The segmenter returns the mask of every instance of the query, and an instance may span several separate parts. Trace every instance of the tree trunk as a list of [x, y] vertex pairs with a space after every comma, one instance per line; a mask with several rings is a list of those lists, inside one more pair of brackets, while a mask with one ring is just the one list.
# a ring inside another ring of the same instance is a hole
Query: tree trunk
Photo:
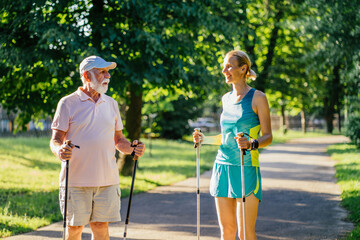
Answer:
[[280, 27], [279, 23], [283, 16], [283, 10], [280, 6], [279, 9], [275, 17], [274, 27], [271, 33], [271, 36], [269, 42], [268, 51], [264, 65], [263, 71], [261, 72], [255, 82], [255, 88], [259, 90], [264, 92], [266, 88], [266, 81], [269, 75], [269, 71], [272, 64], [273, 59], [274, 55], [274, 51], [276, 46], [276, 42], [278, 37], [278, 34]]
[[9, 132], [13, 134], [15, 129], [15, 122], [16, 116], [13, 112], [9, 112], [7, 116], [9, 121]]
[[304, 107], [302, 107], [301, 114], [301, 122], [302, 132], [305, 133], [307, 132], [307, 128], [306, 115]]
[[324, 100], [325, 119], [327, 128], [327, 133], [332, 133], [333, 131], [333, 117], [334, 109], [332, 108], [328, 97], [325, 97]]
[[334, 78], [334, 84], [333, 82], [334, 87], [333, 96], [334, 100], [334, 104], [337, 108], [338, 122], [338, 129], [340, 133], [341, 131], [341, 103], [340, 99], [342, 95], [342, 85], [340, 79], [340, 71], [341, 67], [339, 63], [338, 65], [335, 66], [333, 70]]
[[281, 105], [281, 113], [280, 122], [281, 126], [280, 127], [284, 135], [285, 133], [286, 135], [287, 131], [286, 121], [285, 116], [286, 118], [285, 113], [285, 105]]
[[338, 109], [338, 128], [340, 134], [341, 132], [341, 112], [339, 107]]
[[15, 123], [14, 119], [10, 119], [9, 122], [9, 129], [10, 133], [12, 133], [13, 135], [14, 131], [14, 125], [15, 127], [14, 121]]
[[[342, 89], [342, 87], [340, 83], [340, 68], [341, 68], [340, 64], [337, 64], [333, 69], [333, 77], [329, 82], [327, 87], [328, 91], [328, 96], [325, 97], [324, 100], [325, 118], [327, 126], [327, 132], [332, 134], [333, 130], [333, 121], [335, 113], [336, 113], [335, 106], [337, 106], [339, 112], [340, 106], [340, 96]], [[339, 122], [340, 120], [340, 113], [339, 115]]]
[[[130, 86], [130, 100], [129, 107], [126, 113], [125, 122], [125, 128], [128, 134], [127, 138], [129, 138], [131, 142], [135, 140], [139, 140], [141, 131], [141, 124], [142, 94], [142, 90], [141, 86], [133, 83]], [[120, 159], [119, 170], [122, 176], [131, 176], [133, 168], [134, 162], [132, 156], [126, 155], [121, 154]]]

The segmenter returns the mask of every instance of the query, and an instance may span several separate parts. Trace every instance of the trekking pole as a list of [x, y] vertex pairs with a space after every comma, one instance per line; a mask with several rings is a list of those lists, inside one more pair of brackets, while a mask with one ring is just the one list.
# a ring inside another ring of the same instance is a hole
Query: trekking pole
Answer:
[[[127, 226], [129, 222], [130, 211], [132, 198], [134, 185], [135, 177], [137, 166], [137, 164], [138, 156], [135, 155], [135, 151], [134, 150], [131, 154], [131, 157], [132, 155], [135, 162], [134, 163], [134, 167], [132, 177], [132, 181], [130, 191], [128, 206], [126, 218], [125, 225], [124, 235], [124, 240], [126, 240], [127, 230]], [[135, 145], [131, 144], [131, 147], [135, 147], [138, 145]]]
[[[242, 207], [243, 225], [244, 240], [246, 240], [246, 225], [245, 208], [245, 185], [244, 168], [244, 155], [246, 155], [246, 149], [242, 149], [240, 148], [241, 166], [241, 173], [242, 191], [242, 198], [243, 202]], [[245, 133], [241, 132], [237, 134], [239, 137], [243, 137]]]
[[[197, 192], [197, 240], [201, 239], [200, 238], [200, 142], [194, 144], [194, 148], [196, 148], [196, 163], [197, 163], [196, 168], [197, 184], [196, 182]], [[197, 132], [201, 132], [201, 130], [202, 129], [198, 128], [193, 129]]]
[[66, 160], [66, 168], [65, 185], [65, 197], [64, 210], [63, 227], [63, 240], [65, 240], [66, 234], [66, 226], [67, 210], [67, 204], [68, 188], [68, 172], [69, 160]]
[[[65, 240], [66, 234], [66, 227], [67, 209], [68, 191], [68, 182], [69, 164], [69, 160], [66, 160], [65, 178], [65, 196], [64, 209], [63, 226], [63, 240]], [[70, 146], [70, 147], [74, 146], [78, 148], [80, 148], [79, 146], [75, 145], [72, 144], [70, 140], [66, 140], [66, 145]]]

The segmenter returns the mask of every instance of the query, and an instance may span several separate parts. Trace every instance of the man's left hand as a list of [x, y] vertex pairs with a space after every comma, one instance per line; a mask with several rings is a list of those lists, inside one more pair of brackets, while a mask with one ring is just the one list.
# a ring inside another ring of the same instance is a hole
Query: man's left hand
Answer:
[[139, 157], [140, 157], [144, 154], [145, 150], [145, 144], [141, 142], [137, 141], [139, 140], [134, 140], [132, 144], [135, 146], [134, 149], [135, 155]]

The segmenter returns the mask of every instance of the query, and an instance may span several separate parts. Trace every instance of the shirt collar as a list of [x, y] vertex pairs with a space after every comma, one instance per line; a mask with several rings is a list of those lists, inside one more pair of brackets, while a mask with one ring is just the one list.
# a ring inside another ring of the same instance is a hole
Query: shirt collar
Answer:
[[[79, 87], [76, 92], [76, 93], [79, 97], [81, 101], [86, 101], [88, 100], [93, 101], [93, 99], [81, 90], [81, 87]], [[103, 94], [100, 94], [100, 98], [98, 99], [97, 103], [104, 102], [105, 102], [105, 98], [104, 98]]]

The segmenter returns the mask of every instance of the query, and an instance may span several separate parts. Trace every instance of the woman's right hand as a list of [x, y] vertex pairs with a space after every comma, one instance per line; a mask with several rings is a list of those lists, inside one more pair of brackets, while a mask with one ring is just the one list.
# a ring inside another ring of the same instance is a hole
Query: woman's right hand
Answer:
[[193, 141], [195, 144], [202, 143], [205, 137], [205, 136], [202, 132], [198, 131], [195, 130], [193, 133]]

